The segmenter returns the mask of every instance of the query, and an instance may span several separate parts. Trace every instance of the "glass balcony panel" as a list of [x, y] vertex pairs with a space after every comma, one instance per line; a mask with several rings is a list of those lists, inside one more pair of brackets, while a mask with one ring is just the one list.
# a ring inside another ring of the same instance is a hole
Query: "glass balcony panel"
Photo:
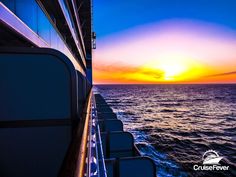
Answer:
[[[48, 46], [52, 48], [60, 51], [66, 55], [72, 62], [75, 66], [75, 68], [79, 71], [85, 76], [85, 72], [82, 66], [76, 61], [78, 60], [74, 55], [69, 48], [67, 43], [63, 39], [59, 33], [54, 27], [53, 25], [35, 0], [2, 0], [3, 4], [9, 9], [23, 22], [36, 34], [39, 36], [38, 40], [42, 42], [47, 42]], [[69, 22], [70, 26], [72, 29], [73, 38], [74, 36], [75, 38], [75, 34], [72, 22]], [[79, 47], [78, 46], [78, 50], [84, 61], [84, 57], [81, 52], [81, 48]], [[67, 18], [70, 18], [67, 8]], [[26, 36], [30, 40], [32, 36], [32, 35]], [[78, 45], [77, 39], [76, 41], [75, 39], [76, 45]], [[64, 8], [66, 9], [66, 5]]]
[[9, 8], [12, 12], [15, 12], [15, 0], [2, 0], [3, 4]]
[[37, 28], [38, 30], [37, 31], [38, 35], [44, 39], [49, 45], [51, 45], [51, 41], [50, 32], [51, 27], [50, 27], [51, 25], [46, 16], [41, 10], [39, 6], [38, 9], [38, 28]]
[[36, 2], [32, 2], [32, 0], [15, 0], [15, 12], [16, 16], [17, 16], [24, 22], [35, 32], [37, 32], [37, 10], [38, 10]]

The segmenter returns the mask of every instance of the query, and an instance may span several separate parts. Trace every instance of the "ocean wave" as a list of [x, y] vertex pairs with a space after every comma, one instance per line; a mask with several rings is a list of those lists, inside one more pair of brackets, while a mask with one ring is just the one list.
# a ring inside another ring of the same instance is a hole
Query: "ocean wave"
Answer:
[[160, 103], [159, 106], [169, 107], [178, 106], [182, 106], [182, 104], [180, 103]]
[[167, 113], [172, 112], [177, 112], [177, 110], [175, 109], [163, 109], [158, 112], [161, 112]]
[[117, 113], [119, 119], [123, 121], [125, 130], [129, 131], [133, 134], [139, 150], [144, 154], [153, 158], [157, 166], [157, 172], [159, 177], [177, 176], [188, 176], [192, 177], [209, 176], [231, 177], [236, 176], [235, 171], [222, 172], [217, 174], [213, 172], [194, 172], [192, 168], [194, 163], [202, 163], [202, 154], [209, 149], [215, 149], [224, 159], [221, 163], [230, 165], [232, 168], [236, 167], [236, 155], [235, 157], [236, 146], [236, 85], [167, 85], [161, 85], [147, 86], [143, 85], [141, 86], [108, 86], [99, 86], [98, 89], [105, 99], [110, 100], [112, 106]]

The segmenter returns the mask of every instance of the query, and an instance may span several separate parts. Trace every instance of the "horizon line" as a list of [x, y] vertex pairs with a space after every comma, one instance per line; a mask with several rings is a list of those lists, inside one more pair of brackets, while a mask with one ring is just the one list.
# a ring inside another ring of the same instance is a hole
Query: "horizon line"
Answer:
[[236, 82], [231, 82], [233, 83], [96, 83], [92, 85], [236, 85]]

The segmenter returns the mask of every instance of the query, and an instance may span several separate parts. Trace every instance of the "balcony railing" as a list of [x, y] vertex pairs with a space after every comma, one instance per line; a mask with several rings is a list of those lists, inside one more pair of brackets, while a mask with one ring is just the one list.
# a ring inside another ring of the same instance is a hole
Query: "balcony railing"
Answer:
[[101, 138], [100, 131], [98, 123], [96, 108], [96, 105], [94, 97], [91, 92], [88, 99], [87, 104], [86, 118], [85, 118], [82, 138], [80, 146], [78, 159], [77, 164], [77, 166], [75, 176], [78, 177], [107, 177], [104, 159], [102, 147], [102, 143]]
[[[71, 14], [68, 6], [65, 0], [58, 0], [59, 3], [62, 11], [65, 17], [66, 21], [68, 25], [73, 38], [79, 52], [82, 59], [84, 65], [86, 65], [85, 58], [85, 54], [81, 45], [79, 39], [77, 32], [75, 28], [75, 25], [71, 16]], [[80, 35], [82, 35], [81, 33]]]

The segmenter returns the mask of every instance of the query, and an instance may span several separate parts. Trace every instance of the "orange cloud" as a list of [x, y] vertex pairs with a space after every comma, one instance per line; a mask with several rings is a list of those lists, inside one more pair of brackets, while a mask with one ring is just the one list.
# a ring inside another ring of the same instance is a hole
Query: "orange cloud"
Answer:
[[118, 34], [98, 40], [93, 62], [94, 72], [94, 83], [131, 83], [129, 84], [138, 83], [229, 83], [236, 82], [234, 71], [236, 67], [236, 60], [235, 56], [236, 46], [236, 31], [215, 25], [200, 22], [174, 21], [162, 22], [157, 24], [140, 27]]
[[110, 64], [112, 65], [106, 64], [97, 64], [93, 66], [94, 70], [95, 70], [96, 84], [109, 83], [113, 84], [124, 83], [133, 84], [142, 82], [143, 83], [154, 83], [163, 78], [165, 74], [161, 71], [155, 70], [156, 71], [150, 70], [148, 70], [141, 67], [138, 67], [121, 64]]

